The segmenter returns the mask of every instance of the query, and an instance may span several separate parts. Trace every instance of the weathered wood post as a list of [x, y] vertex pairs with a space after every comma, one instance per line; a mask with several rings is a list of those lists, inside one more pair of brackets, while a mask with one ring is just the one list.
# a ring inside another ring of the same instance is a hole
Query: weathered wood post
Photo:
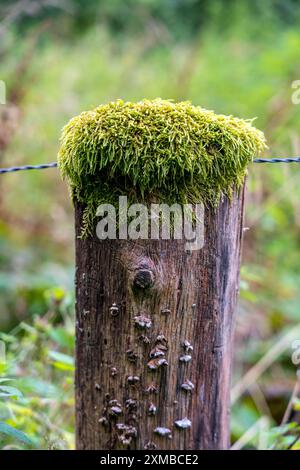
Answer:
[[[68, 179], [75, 204], [76, 240], [76, 434], [77, 449], [221, 449], [229, 446], [229, 398], [232, 346], [233, 319], [238, 290], [243, 216], [243, 182], [247, 163], [264, 145], [263, 135], [247, 122], [230, 117], [219, 116], [186, 103], [174, 104], [160, 99], [133, 104], [116, 101], [73, 119], [64, 130], [59, 162], [63, 175]], [[101, 203], [116, 204], [116, 195], [127, 195], [132, 202], [158, 202], [181, 203], [203, 201], [205, 205], [204, 218], [204, 244], [202, 249], [187, 251], [183, 239], [136, 239], [113, 239], [100, 240], [96, 233], [96, 208]]]

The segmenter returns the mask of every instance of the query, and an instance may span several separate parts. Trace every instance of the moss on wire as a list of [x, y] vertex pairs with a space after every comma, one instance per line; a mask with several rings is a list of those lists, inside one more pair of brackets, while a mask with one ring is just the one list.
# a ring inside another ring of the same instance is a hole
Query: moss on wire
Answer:
[[231, 116], [217, 115], [213, 112], [186, 102], [175, 103], [169, 100], [155, 99], [133, 103], [120, 100], [103, 105], [74, 117], [63, 129], [58, 161], [62, 176], [68, 181], [72, 198], [86, 204], [83, 233], [87, 234], [92, 230], [97, 206], [103, 202], [117, 204], [119, 195], [127, 195], [130, 203], [137, 202], [195, 203], [200, 201], [216, 206], [222, 195], [231, 196], [233, 188], [242, 185], [248, 163], [266, 147], [263, 133], [252, 126], [252, 121], [239, 119]]

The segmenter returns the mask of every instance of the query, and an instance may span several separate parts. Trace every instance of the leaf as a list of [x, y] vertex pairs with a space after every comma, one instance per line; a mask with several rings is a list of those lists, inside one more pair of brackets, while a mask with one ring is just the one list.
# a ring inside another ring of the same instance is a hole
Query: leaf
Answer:
[[11, 381], [13, 379], [5, 378], [0, 378], [0, 385], [2, 383]]
[[28, 445], [33, 446], [34, 446], [34, 442], [24, 433], [9, 425], [3, 422], [0, 422], [0, 433], [7, 435], [16, 439]]
[[22, 398], [23, 396], [22, 392], [14, 387], [2, 385], [0, 385], [0, 397], [9, 397]]
[[72, 349], [74, 344], [74, 337], [73, 333], [66, 331], [66, 328], [59, 328], [51, 329], [47, 333], [51, 339], [57, 343], [59, 345], [67, 348]]
[[54, 351], [50, 351], [49, 354], [50, 358], [53, 359], [53, 363], [52, 361], [53, 366], [61, 370], [69, 370], [73, 371], [74, 369], [74, 361], [73, 357]]
[[18, 380], [19, 385], [26, 396], [26, 394], [31, 395], [43, 397], [54, 397], [58, 395], [58, 390], [55, 385], [43, 380], [35, 378], [29, 377], [23, 377]]

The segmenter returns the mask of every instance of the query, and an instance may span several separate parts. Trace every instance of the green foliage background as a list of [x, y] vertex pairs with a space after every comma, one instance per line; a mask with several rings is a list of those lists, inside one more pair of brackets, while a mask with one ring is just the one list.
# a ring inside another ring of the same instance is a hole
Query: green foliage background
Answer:
[[[243, 118], [258, 117], [254, 124], [265, 132], [269, 147], [268, 155], [300, 155], [300, 105], [292, 104], [292, 81], [300, 79], [299, 1], [269, 0], [259, 1], [209, 0], [103, 0], [58, 2], [56, 8], [45, 1], [27, 11], [17, 9], [18, 2], [2, 1], [0, 5], [0, 78], [6, 82], [9, 106], [0, 106], [0, 134], [12, 126], [15, 130], [5, 147], [0, 147], [1, 166], [54, 161], [57, 154], [61, 128], [71, 117], [100, 104], [119, 98], [132, 101], [157, 98], [187, 100], [222, 114], [231, 114]], [[25, 435], [19, 435], [0, 426], [0, 444], [2, 448], [70, 448], [74, 447], [73, 390], [73, 302], [74, 236], [72, 208], [66, 186], [60, 180], [56, 169], [45, 171], [13, 174], [0, 177], [0, 330], [7, 354], [0, 368], [0, 377], [13, 380], [0, 383], [0, 421]], [[291, 363], [292, 339], [300, 339], [299, 318], [300, 292], [300, 165], [251, 165], [249, 169], [244, 244], [240, 302], [237, 317], [235, 358], [233, 384], [243, 384], [246, 372], [261, 361], [278, 341], [287, 338], [285, 347], [269, 361], [268, 365], [247, 390], [237, 395], [232, 410], [232, 438], [235, 443], [250, 429], [254, 429], [252, 438], [244, 445], [248, 448], [278, 447], [297, 448], [299, 402], [295, 401], [291, 420], [295, 423], [278, 429], [294, 386], [296, 367]], [[2, 391], [4, 386], [15, 388]]]

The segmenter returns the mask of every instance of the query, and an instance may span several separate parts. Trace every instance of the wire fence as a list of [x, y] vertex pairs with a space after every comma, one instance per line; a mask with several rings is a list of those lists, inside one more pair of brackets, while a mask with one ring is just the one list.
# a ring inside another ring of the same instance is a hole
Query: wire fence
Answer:
[[[58, 166], [57, 162], [53, 162], [49, 163], [36, 165], [27, 165], [10, 167], [4, 168], [0, 168], [0, 174], [4, 174], [26, 170], [39, 170], [53, 168], [59, 167]], [[286, 158], [278, 157], [272, 158], [258, 158], [253, 160], [253, 163], [300, 163], [300, 157], [284, 157]]]

